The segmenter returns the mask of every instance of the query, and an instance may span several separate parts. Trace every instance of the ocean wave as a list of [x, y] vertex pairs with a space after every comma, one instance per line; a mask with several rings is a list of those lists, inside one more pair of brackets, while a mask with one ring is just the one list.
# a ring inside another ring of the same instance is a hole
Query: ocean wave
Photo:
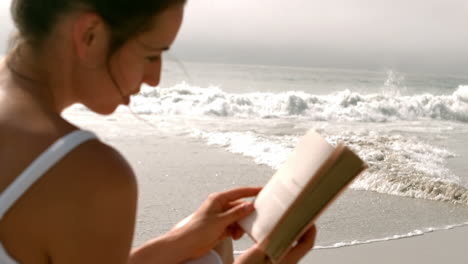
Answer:
[[468, 103], [468, 85], [460, 85], [458, 89], [454, 92], [454, 94], [458, 99], [467, 103]]
[[468, 86], [461, 86], [450, 95], [434, 95], [429, 93], [409, 96], [403, 96], [393, 93], [371, 94], [361, 94], [347, 90], [336, 92], [326, 95], [315, 95], [297, 91], [292, 91], [281, 93], [254, 93], [240, 94], [226, 93], [218, 87], [209, 87], [205, 88], [191, 86], [186, 83], [182, 83], [170, 88], [155, 88], [143, 87], [142, 92], [132, 98], [131, 108], [134, 112], [142, 114], [175, 115], [220, 116], [272, 118], [298, 116], [318, 121], [350, 121], [373, 122], [388, 122], [402, 120], [408, 121], [434, 119], [468, 122]]
[[[405, 137], [397, 135], [386, 135], [380, 132], [344, 132], [340, 135], [327, 135], [325, 131], [320, 131], [331, 144], [335, 145], [339, 142], [344, 142], [358, 153], [368, 163], [370, 167], [352, 183], [351, 189], [371, 191], [392, 195], [447, 202], [455, 204], [468, 205], [468, 189], [462, 185], [460, 179], [449, 170], [446, 165], [448, 159], [455, 157], [455, 154], [447, 150], [419, 140], [415, 138]], [[266, 165], [277, 170], [293, 149], [298, 140], [297, 136], [270, 136], [260, 135], [253, 132], [208, 132], [193, 128], [191, 136], [205, 140], [209, 144], [218, 145], [233, 153], [237, 153], [251, 158], [258, 164]]]
[[446, 166], [448, 160], [457, 155], [443, 148], [407, 136], [389, 135], [373, 132], [360, 134], [348, 132], [341, 135], [327, 137], [332, 142], [342, 141], [358, 152], [369, 165], [369, 169], [356, 179], [351, 186], [353, 189], [371, 191], [392, 195], [447, 202], [455, 204], [468, 205], [468, 188], [462, 185], [460, 178], [452, 173]]

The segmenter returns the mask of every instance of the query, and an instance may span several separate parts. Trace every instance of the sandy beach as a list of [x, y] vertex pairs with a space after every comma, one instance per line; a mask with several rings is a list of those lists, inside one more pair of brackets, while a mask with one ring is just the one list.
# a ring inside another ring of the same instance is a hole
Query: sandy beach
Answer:
[[[155, 127], [147, 126], [129, 115], [124, 115], [104, 117], [92, 115], [85, 112], [73, 113], [66, 113], [65, 117], [81, 127], [96, 132], [102, 140], [118, 149], [128, 160], [136, 172], [139, 182], [139, 207], [134, 244], [136, 246], [153, 237], [164, 233], [180, 220], [196, 209], [209, 193], [227, 189], [242, 185], [258, 186], [263, 184], [273, 173], [271, 168], [255, 164], [248, 158], [228, 152], [219, 147], [210, 146], [185, 136], [171, 133], [160, 124]], [[301, 263], [423, 263], [427, 264], [444, 262], [457, 263], [467, 263], [465, 246], [468, 238], [468, 227], [461, 227], [408, 238], [332, 249], [322, 249], [311, 252]], [[234, 245], [240, 250], [248, 246], [248, 239], [244, 239]]]

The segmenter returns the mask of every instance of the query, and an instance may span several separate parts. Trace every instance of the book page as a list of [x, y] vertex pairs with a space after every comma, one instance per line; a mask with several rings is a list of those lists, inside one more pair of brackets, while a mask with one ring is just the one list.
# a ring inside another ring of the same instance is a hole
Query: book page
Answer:
[[275, 226], [283, 214], [292, 203], [310, 179], [335, 149], [325, 141], [320, 135], [313, 131], [310, 131], [300, 140], [296, 148], [291, 154], [286, 161], [267, 184], [257, 197], [254, 204], [256, 211], [239, 223], [249, 235], [257, 242], [262, 242]]

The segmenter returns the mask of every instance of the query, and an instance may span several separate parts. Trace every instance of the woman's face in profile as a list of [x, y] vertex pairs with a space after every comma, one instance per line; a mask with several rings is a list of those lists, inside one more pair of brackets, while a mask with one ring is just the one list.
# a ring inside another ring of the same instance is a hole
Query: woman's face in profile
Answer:
[[[181, 25], [183, 16], [184, 5], [181, 4], [170, 7], [156, 16], [153, 20], [153, 25], [150, 30], [140, 34], [126, 42], [111, 58], [108, 69], [104, 74], [106, 74], [105, 80], [95, 82], [94, 87], [93, 96], [89, 96], [84, 104], [94, 111], [103, 114], [111, 114], [119, 104], [128, 105], [130, 101], [130, 96], [139, 92], [141, 85], [146, 84], [152, 86], [156, 86], [160, 83], [160, 78], [162, 62], [162, 53], [169, 49], [175, 39]], [[113, 76], [115, 83], [111, 80]]]

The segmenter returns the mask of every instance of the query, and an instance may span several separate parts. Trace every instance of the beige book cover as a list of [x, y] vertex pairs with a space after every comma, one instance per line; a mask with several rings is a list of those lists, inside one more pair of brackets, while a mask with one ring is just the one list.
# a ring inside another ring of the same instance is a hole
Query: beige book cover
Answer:
[[311, 130], [303, 136], [292, 153], [268, 182], [256, 198], [254, 203], [255, 211], [248, 217], [244, 219], [239, 223], [249, 236], [262, 247], [273, 263], [278, 262], [299, 237], [310, 227], [319, 215], [342, 190], [358, 175], [368, 166], [358, 156], [341, 142], [336, 148], [332, 146], [316, 132]]

